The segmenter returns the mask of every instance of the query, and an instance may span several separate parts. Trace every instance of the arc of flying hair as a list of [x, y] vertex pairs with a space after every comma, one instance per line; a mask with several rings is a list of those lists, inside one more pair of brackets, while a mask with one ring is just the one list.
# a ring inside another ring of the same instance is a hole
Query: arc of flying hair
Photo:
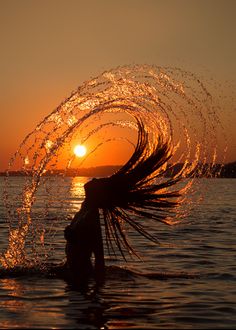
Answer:
[[[149, 219], [168, 224], [167, 217], [173, 214], [173, 208], [179, 205], [179, 201], [174, 201], [173, 198], [177, 198], [181, 196], [180, 191], [168, 191], [167, 189], [177, 183], [181, 177], [169, 178], [164, 178], [164, 172], [163, 167], [172, 156], [172, 150], [170, 142], [165, 142], [159, 136], [150, 153], [148, 135], [146, 131], [144, 125], [140, 120], [136, 118], [138, 129], [138, 138], [136, 147], [134, 153], [124, 166], [113, 175], [105, 179], [108, 189], [105, 196], [102, 208], [105, 227], [105, 236], [108, 253], [113, 252], [116, 256], [114, 245], [116, 245], [123, 258], [126, 260], [124, 250], [132, 254], [138, 255], [132, 247], [129, 242], [123, 226], [126, 223], [141, 235], [153, 242], [158, 243], [157, 238], [146, 230], [143, 224]], [[158, 178], [162, 179], [160, 183], [156, 183]]]

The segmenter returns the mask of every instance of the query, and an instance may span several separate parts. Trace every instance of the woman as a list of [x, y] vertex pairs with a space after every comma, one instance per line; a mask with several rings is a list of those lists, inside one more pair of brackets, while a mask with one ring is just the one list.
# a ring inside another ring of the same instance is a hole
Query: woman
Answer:
[[[71, 224], [66, 227], [64, 234], [67, 241], [66, 246], [66, 258], [67, 256], [66, 266], [69, 272], [69, 278], [74, 281], [85, 282], [87, 281], [89, 277], [94, 276], [97, 282], [102, 282], [104, 277], [104, 271], [105, 267], [104, 260], [103, 244], [98, 207], [95, 200], [93, 200], [89, 194], [90, 189], [89, 188], [93, 180], [85, 185], [86, 198], [81, 207], [80, 211], [76, 214], [71, 223]], [[94, 266], [92, 263], [92, 255], [94, 255]]]
[[[142, 123], [137, 120], [139, 130], [137, 146], [130, 160], [119, 170], [109, 178], [93, 179], [85, 185], [85, 200], [80, 210], [75, 216], [70, 225], [65, 228], [65, 237], [67, 241], [66, 248], [66, 255], [67, 259], [66, 264], [71, 279], [82, 281], [86, 281], [92, 274], [98, 282], [104, 279], [104, 261], [103, 242], [99, 214], [99, 209], [102, 211], [104, 224], [105, 238], [109, 254], [116, 254], [117, 248], [125, 260], [125, 251], [136, 254], [132, 247], [129, 243], [124, 230], [124, 224], [128, 224], [139, 233], [148, 239], [157, 242], [157, 240], [154, 236], [147, 232], [142, 223], [146, 219], [150, 219], [166, 223], [168, 223], [167, 218], [170, 214], [172, 209], [178, 205], [176, 198], [180, 196], [179, 191], [169, 191], [170, 187], [180, 180], [180, 178], [165, 178], [164, 174], [167, 162], [171, 156], [171, 149], [169, 143], [164, 143], [160, 138], [150, 152], [149, 148], [148, 133], [146, 132]], [[94, 254], [95, 260], [94, 267], [91, 260], [92, 254]]]

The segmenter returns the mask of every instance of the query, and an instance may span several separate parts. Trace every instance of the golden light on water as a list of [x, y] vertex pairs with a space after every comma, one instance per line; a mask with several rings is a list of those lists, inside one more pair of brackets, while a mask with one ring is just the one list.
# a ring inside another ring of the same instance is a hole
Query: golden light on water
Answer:
[[87, 150], [85, 146], [81, 145], [76, 145], [73, 150], [73, 151], [76, 156], [81, 158], [85, 156], [87, 152]]

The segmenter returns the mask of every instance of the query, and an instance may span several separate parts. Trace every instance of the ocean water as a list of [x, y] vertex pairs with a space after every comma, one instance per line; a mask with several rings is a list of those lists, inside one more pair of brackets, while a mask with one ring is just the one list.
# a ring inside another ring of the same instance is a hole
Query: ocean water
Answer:
[[[191, 213], [182, 223], [172, 227], [158, 224], [151, 224], [150, 231], [158, 234], [161, 244], [156, 246], [135, 234], [130, 233], [133, 242], [143, 259], [132, 259], [127, 262], [106, 257], [106, 264], [111, 267], [104, 285], [98, 288], [91, 280], [87, 290], [82, 291], [74, 290], [63, 279], [48, 278], [37, 272], [26, 272], [20, 275], [0, 276], [0, 328], [7, 329], [11, 328], [98, 329], [211, 329], [235, 329], [236, 319], [236, 179], [199, 179], [200, 187], [205, 194], [200, 204], [196, 203]], [[73, 215], [83, 199], [83, 184], [89, 179], [76, 177], [58, 180], [57, 184], [65, 187], [62, 199], [69, 201], [65, 209], [58, 204], [50, 205], [45, 224], [55, 231], [52, 242], [53, 251], [50, 261], [59, 262], [64, 258], [65, 242], [63, 238], [63, 230], [68, 221], [68, 215]], [[0, 253], [5, 251], [8, 240], [8, 228], [4, 206], [1, 197], [0, 214]], [[38, 198], [37, 210], [48, 201], [42, 190]], [[13, 189], [18, 190], [23, 177], [12, 177]], [[58, 222], [54, 221], [58, 214], [63, 221]], [[1, 191], [3, 186], [3, 178], [0, 178]], [[145, 276], [141, 274], [151, 274], [154, 276]]]

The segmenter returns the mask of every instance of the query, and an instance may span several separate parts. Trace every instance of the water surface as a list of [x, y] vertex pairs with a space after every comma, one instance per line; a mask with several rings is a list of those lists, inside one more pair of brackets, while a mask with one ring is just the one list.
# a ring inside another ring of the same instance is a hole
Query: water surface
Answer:
[[[201, 189], [207, 190], [201, 204], [196, 204], [191, 214], [180, 224], [173, 227], [157, 224], [150, 229], [160, 237], [161, 245], [156, 246], [135, 234], [131, 235], [133, 242], [144, 260], [131, 260], [127, 263], [121, 260], [115, 260], [106, 256], [106, 264], [121, 267], [109, 271], [105, 284], [97, 289], [92, 280], [87, 291], [83, 292], [73, 290], [64, 280], [44, 277], [39, 273], [0, 278], [0, 327], [5, 329], [14, 328], [40, 328], [117, 329], [159, 329], [200, 329], [235, 328], [236, 320], [236, 222], [236, 181], [232, 179], [200, 179]], [[63, 229], [68, 221], [68, 215], [72, 215], [78, 208], [83, 198], [83, 185], [87, 178], [66, 178], [66, 180], [58, 179], [57, 183], [65, 186], [63, 198], [70, 200], [69, 207], [63, 209], [60, 204], [50, 204], [46, 220], [48, 228], [55, 231], [52, 242], [53, 251], [49, 261], [60, 262], [64, 257], [64, 248]], [[1, 201], [0, 210], [0, 248], [1, 254], [7, 246], [8, 226], [5, 222], [5, 210]], [[143, 273], [160, 274], [166, 273], [167, 276], [151, 278], [124, 271], [123, 267]], [[40, 203], [46, 203], [43, 190], [34, 211], [40, 210]], [[13, 177], [16, 190], [22, 177]], [[55, 220], [59, 213], [61, 221]], [[4, 183], [1, 177], [1, 188]]]

